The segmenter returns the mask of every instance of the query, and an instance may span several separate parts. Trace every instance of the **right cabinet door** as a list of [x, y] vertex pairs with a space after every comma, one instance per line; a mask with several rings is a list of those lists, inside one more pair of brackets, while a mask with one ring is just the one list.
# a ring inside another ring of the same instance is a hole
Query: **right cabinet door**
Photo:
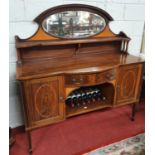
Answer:
[[123, 66], [119, 68], [118, 77], [117, 87], [116, 92], [116, 103], [117, 105], [122, 104], [127, 104], [133, 102], [137, 102], [139, 99], [140, 90], [141, 86], [142, 73], [142, 69], [143, 65], [141, 64], [137, 64], [133, 65]]

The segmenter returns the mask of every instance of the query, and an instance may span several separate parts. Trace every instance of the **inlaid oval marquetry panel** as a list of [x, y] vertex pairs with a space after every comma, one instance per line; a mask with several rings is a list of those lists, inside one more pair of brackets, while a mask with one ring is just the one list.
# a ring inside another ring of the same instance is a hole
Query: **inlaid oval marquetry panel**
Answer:
[[54, 101], [58, 100], [57, 99], [57, 94], [55, 93], [57, 93], [53, 88], [52, 90], [49, 84], [45, 84], [41, 85], [36, 91], [35, 96], [35, 109], [39, 116], [43, 118], [47, 118], [52, 116], [55, 114], [52, 112], [56, 111], [53, 109], [57, 108], [54, 106], [56, 106]]
[[139, 67], [134, 65], [133, 66], [129, 66], [123, 67], [120, 68], [118, 81], [117, 86], [117, 104], [119, 103], [123, 104], [127, 101], [129, 102], [131, 101], [135, 101], [136, 99], [136, 90], [138, 79], [137, 79], [139, 72]]
[[52, 116], [53, 112], [53, 104], [56, 104], [52, 101], [55, 101], [57, 96], [54, 90], [52, 90], [48, 84], [43, 84], [45, 85], [41, 85], [37, 90], [35, 94], [35, 108], [38, 114], [42, 117], [48, 117]]
[[61, 101], [59, 100], [59, 96], [62, 96], [63, 98], [63, 93], [64, 91], [62, 87], [63, 86], [62, 81], [63, 81], [62, 77], [59, 77], [55, 76], [53, 77], [49, 77], [45, 78], [35, 79], [30, 80], [27, 84], [28, 91], [27, 98], [27, 102], [29, 103], [27, 112], [29, 116], [28, 119], [28, 125], [30, 125], [34, 127], [39, 127], [45, 125], [46, 125], [60, 121], [63, 119], [64, 119], [64, 106], [63, 101]]
[[126, 72], [123, 76], [121, 84], [121, 96], [124, 97], [130, 97], [134, 94], [134, 90], [136, 79], [136, 77], [135, 72], [131, 71], [127, 71], [129, 72]]

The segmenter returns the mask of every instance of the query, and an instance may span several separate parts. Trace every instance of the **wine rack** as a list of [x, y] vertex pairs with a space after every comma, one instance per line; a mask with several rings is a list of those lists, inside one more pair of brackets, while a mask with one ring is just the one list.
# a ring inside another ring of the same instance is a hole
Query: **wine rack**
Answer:
[[[80, 88], [73, 91], [69, 94], [66, 100], [67, 114], [68, 117], [87, 112], [94, 110], [103, 109], [101, 108], [107, 107], [111, 107], [113, 102], [114, 94], [113, 85], [111, 84], [105, 83], [107, 84], [97, 85], [96, 86], [80, 87]], [[110, 93], [107, 93], [109, 89]]]

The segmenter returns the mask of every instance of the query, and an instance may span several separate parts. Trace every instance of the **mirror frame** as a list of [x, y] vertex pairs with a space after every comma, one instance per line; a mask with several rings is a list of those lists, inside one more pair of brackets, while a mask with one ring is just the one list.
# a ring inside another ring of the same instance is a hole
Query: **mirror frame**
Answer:
[[[49, 9], [45, 11], [38, 16], [33, 20], [37, 23], [38, 23], [39, 27], [41, 27], [43, 31], [47, 34], [56, 38], [63, 39], [81, 39], [90, 38], [99, 34], [103, 32], [104, 32], [105, 29], [108, 25], [110, 21], [113, 21], [113, 19], [108, 13], [101, 9], [93, 6], [81, 4], [68, 4], [64, 5], [60, 5]], [[43, 25], [43, 21], [48, 18], [48, 17], [52, 15], [60, 12], [64, 12], [65, 11], [86, 11], [92, 13], [94, 13], [100, 16], [104, 19], [106, 24], [102, 31], [98, 32], [100, 33], [93, 34], [93, 35], [81, 38], [80, 37], [78, 38], [65, 38], [53, 35], [44, 30]]]

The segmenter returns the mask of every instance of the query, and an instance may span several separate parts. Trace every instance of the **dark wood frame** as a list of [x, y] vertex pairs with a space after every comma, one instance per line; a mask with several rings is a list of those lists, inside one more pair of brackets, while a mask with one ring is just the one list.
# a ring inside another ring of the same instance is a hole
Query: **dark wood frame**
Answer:
[[[112, 22], [113, 20], [113, 19], [108, 13], [103, 10], [93, 6], [88, 5], [74, 4], [65, 4], [67, 5], [63, 5], [57, 6], [53, 8], [51, 8], [42, 13], [37, 17], [33, 20], [37, 23], [38, 23], [39, 27], [44, 31], [42, 24], [43, 20], [50, 16], [51, 15], [61, 12], [68, 11], [86, 11], [97, 14], [104, 18], [107, 26], [111, 20]], [[52, 36], [57, 38], [64, 39], [66, 40], [67, 38], [60, 37], [50, 34]], [[100, 33], [104, 31], [105, 27], [103, 30], [98, 33], [97, 33], [93, 35], [91, 35], [91, 37], [95, 36]], [[75, 39], [75, 40], [79, 38], [69, 38], [71, 39]], [[89, 37], [84, 37], [84, 39], [87, 38], [91, 38]], [[45, 31], [48, 35], [49, 33]]]
[[40, 25], [41, 25], [44, 19], [53, 14], [65, 11], [86, 11], [94, 13], [99, 15], [104, 18], [105, 18], [107, 24], [110, 23], [108, 22], [113, 20], [113, 19], [108, 13], [101, 9], [94, 6], [87, 5], [81, 4], [67, 4], [65, 5], [60, 5], [49, 9], [45, 11], [35, 18], [34, 21], [36, 22]]

